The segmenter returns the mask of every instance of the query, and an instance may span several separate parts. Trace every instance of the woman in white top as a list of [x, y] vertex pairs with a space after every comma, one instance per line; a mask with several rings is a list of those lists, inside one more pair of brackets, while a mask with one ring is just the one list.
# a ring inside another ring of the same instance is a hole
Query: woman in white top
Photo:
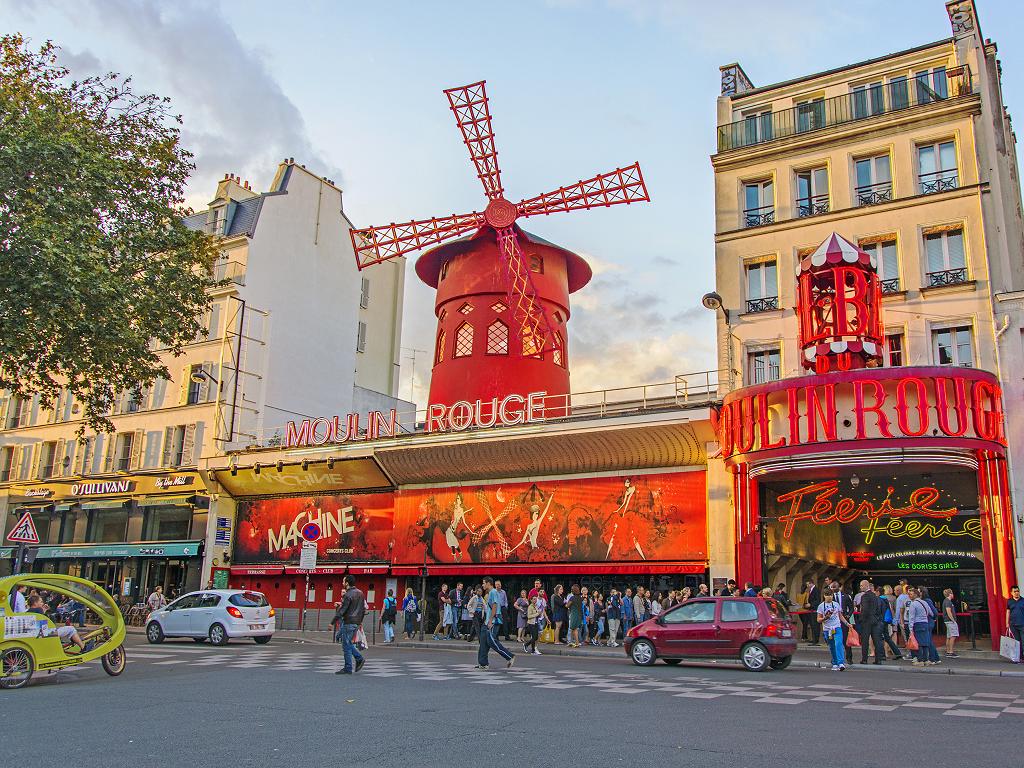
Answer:
[[823, 598], [817, 609], [817, 620], [822, 626], [822, 634], [831, 652], [832, 660], [832, 671], [846, 671], [845, 661], [842, 625], [850, 626], [845, 616], [843, 616], [840, 603], [834, 600], [834, 594], [829, 588], [823, 592]]

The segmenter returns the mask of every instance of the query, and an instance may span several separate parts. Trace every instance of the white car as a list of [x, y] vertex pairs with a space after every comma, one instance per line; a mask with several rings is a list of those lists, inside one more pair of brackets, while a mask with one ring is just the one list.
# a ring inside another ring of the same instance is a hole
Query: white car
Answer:
[[203, 642], [208, 639], [213, 645], [225, 645], [230, 638], [252, 638], [257, 644], [267, 644], [275, 631], [275, 611], [262, 593], [245, 590], [204, 590], [183, 595], [163, 608], [152, 612], [147, 620], [146, 633], [148, 642], [156, 644], [170, 637], [190, 637], [197, 642]]

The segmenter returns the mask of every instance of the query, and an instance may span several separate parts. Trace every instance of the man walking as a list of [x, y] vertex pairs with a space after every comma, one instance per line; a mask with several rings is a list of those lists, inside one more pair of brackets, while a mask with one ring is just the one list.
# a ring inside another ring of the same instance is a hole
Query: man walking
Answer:
[[885, 652], [882, 635], [882, 613], [881, 601], [869, 581], [863, 579], [860, 583], [860, 604], [861, 664], [867, 664], [869, 652], [869, 637], [874, 646], [875, 659], [874, 664], [879, 665], [885, 660]]
[[153, 612], [166, 607], [167, 601], [163, 593], [163, 586], [157, 585], [151, 594], [147, 597], [147, 605], [150, 611]]
[[455, 589], [449, 593], [449, 597], [451, 609], [452, 619], [447, 638], [452, 640], [459, 639], [460, 635], [460, 627], [464, 596], [463, 591], [463, 582], [457, 582]]
[[[356, 632], [361, 626], [364, 617], [366, 602], [362, 591], [356, 588], [353, 577], [346, 575], [343, 579], [343, 583], [346, 589], [342, 602], [338, 607], [331, 623], [342, 636], [344, 663], [343, 669], [339, 670], [334, 674], [352, 674], [361, 670], [364, 664], [364, 658], [355, 645], [353, 639]], [[353, 658], [356, 663], [353, 670]]]
[[634, 606], [632, 589], [626, 588], [622, 603], [622, 628], [624, 637], [634, 625]]
[[956, 605], [953, 599], [954, 594], [952, 589], [947, 588], [943, 590], [944, 598], [942, 602], [942, 611], [946, 634], [946, 643], [945, 656], [948, 658], [957, 658], [960, 656], [954, 651], [956, 641], [959, 636], [959, 631], [956, 614]]
[[[806, 586], [807, 594], [807, 599], [803, 607], [807, 611], [816, 611], [817, 607], [822, 602], [822, 595], [821, 591], [813, 579], [809, 579]], [[809, 629], [810, 645], [818, 645], [820, 641], [822, 626], [810, 613], [800, 615], [802, 619], [806, 617], [808, 619]]]
[[487, 576], [483, 581], [484, 592], [486, 592], [484, 625], [480, 632], [480, 638], [477, 669], [489, 669], [489, 650], [494, 649], [507, 663], [507, 668], [511, 668], [514, 662], [515, 656], [503, 647], [499, 639], [502, 628], [502, 617], [499, 591], [494, 580]]
[[504, 639], [507, 641], [511, 640], [509, 633], [512, 628], [512, 624], [510, 617], [509, 603], [506, 591], [503, 589], [501, 580], [494, 581], [493, 587], [497, 590], [501, 605], [500, 616], [500, 621], [504, 634]]
[[622, 607], [622, 599], [617, 590], [613, 588], [611, 591], [606, 604], [606, 615], [609, 634], [608, 647], [618, 647], [617, 639]]

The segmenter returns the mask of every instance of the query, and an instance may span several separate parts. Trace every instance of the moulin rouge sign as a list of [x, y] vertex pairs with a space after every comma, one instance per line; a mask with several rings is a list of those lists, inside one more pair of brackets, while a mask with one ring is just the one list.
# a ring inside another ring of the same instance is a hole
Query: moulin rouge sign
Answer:
[[1001, 390], [993, 375], [976, 369], [908, 368], [868, 369], [798, 378], [747, 387], [727, 395], [716, 418], [723, 457], [830, 442], [899, 439], [927, 437], [982, 440], [1005, 445]]
[[[488, 401], [460, 401], [450, 405], [434, 404], [428, 405], [425, 426], [426, 433], [463, 431], [473, 427], [511, 426], [544, 420], [547, 392], [541, 391], [526, 395], [510, 394], [502, 399], [494, 398]], [[286, 429], [286, 447], [314, 446], [363, 440], [373, 440], [383, 437], [393, 437], [401, 431], [397, 413], [393, 408], [387, 415], [373, 410], [368, 414], [365, 429], [360, 426], [361, 414], [351, 412], [345, 416], [323, 417], [288, 423]]]

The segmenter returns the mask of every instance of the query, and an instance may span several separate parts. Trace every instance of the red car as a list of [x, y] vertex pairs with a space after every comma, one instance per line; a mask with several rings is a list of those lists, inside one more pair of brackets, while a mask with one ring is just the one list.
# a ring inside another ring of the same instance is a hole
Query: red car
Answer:
[[667, 664], [675, 665], [685, 658], [736, 658], [749, 670], [786, 669], [798, 645], [788, 611], [774, 599], [733, 597], [712, 597], [690, 600], [669, 609], [657, 617], [646, 621], [629, 630], [624, 642], [625, 653], [636, 665], [652, 665], [660, 656]]

